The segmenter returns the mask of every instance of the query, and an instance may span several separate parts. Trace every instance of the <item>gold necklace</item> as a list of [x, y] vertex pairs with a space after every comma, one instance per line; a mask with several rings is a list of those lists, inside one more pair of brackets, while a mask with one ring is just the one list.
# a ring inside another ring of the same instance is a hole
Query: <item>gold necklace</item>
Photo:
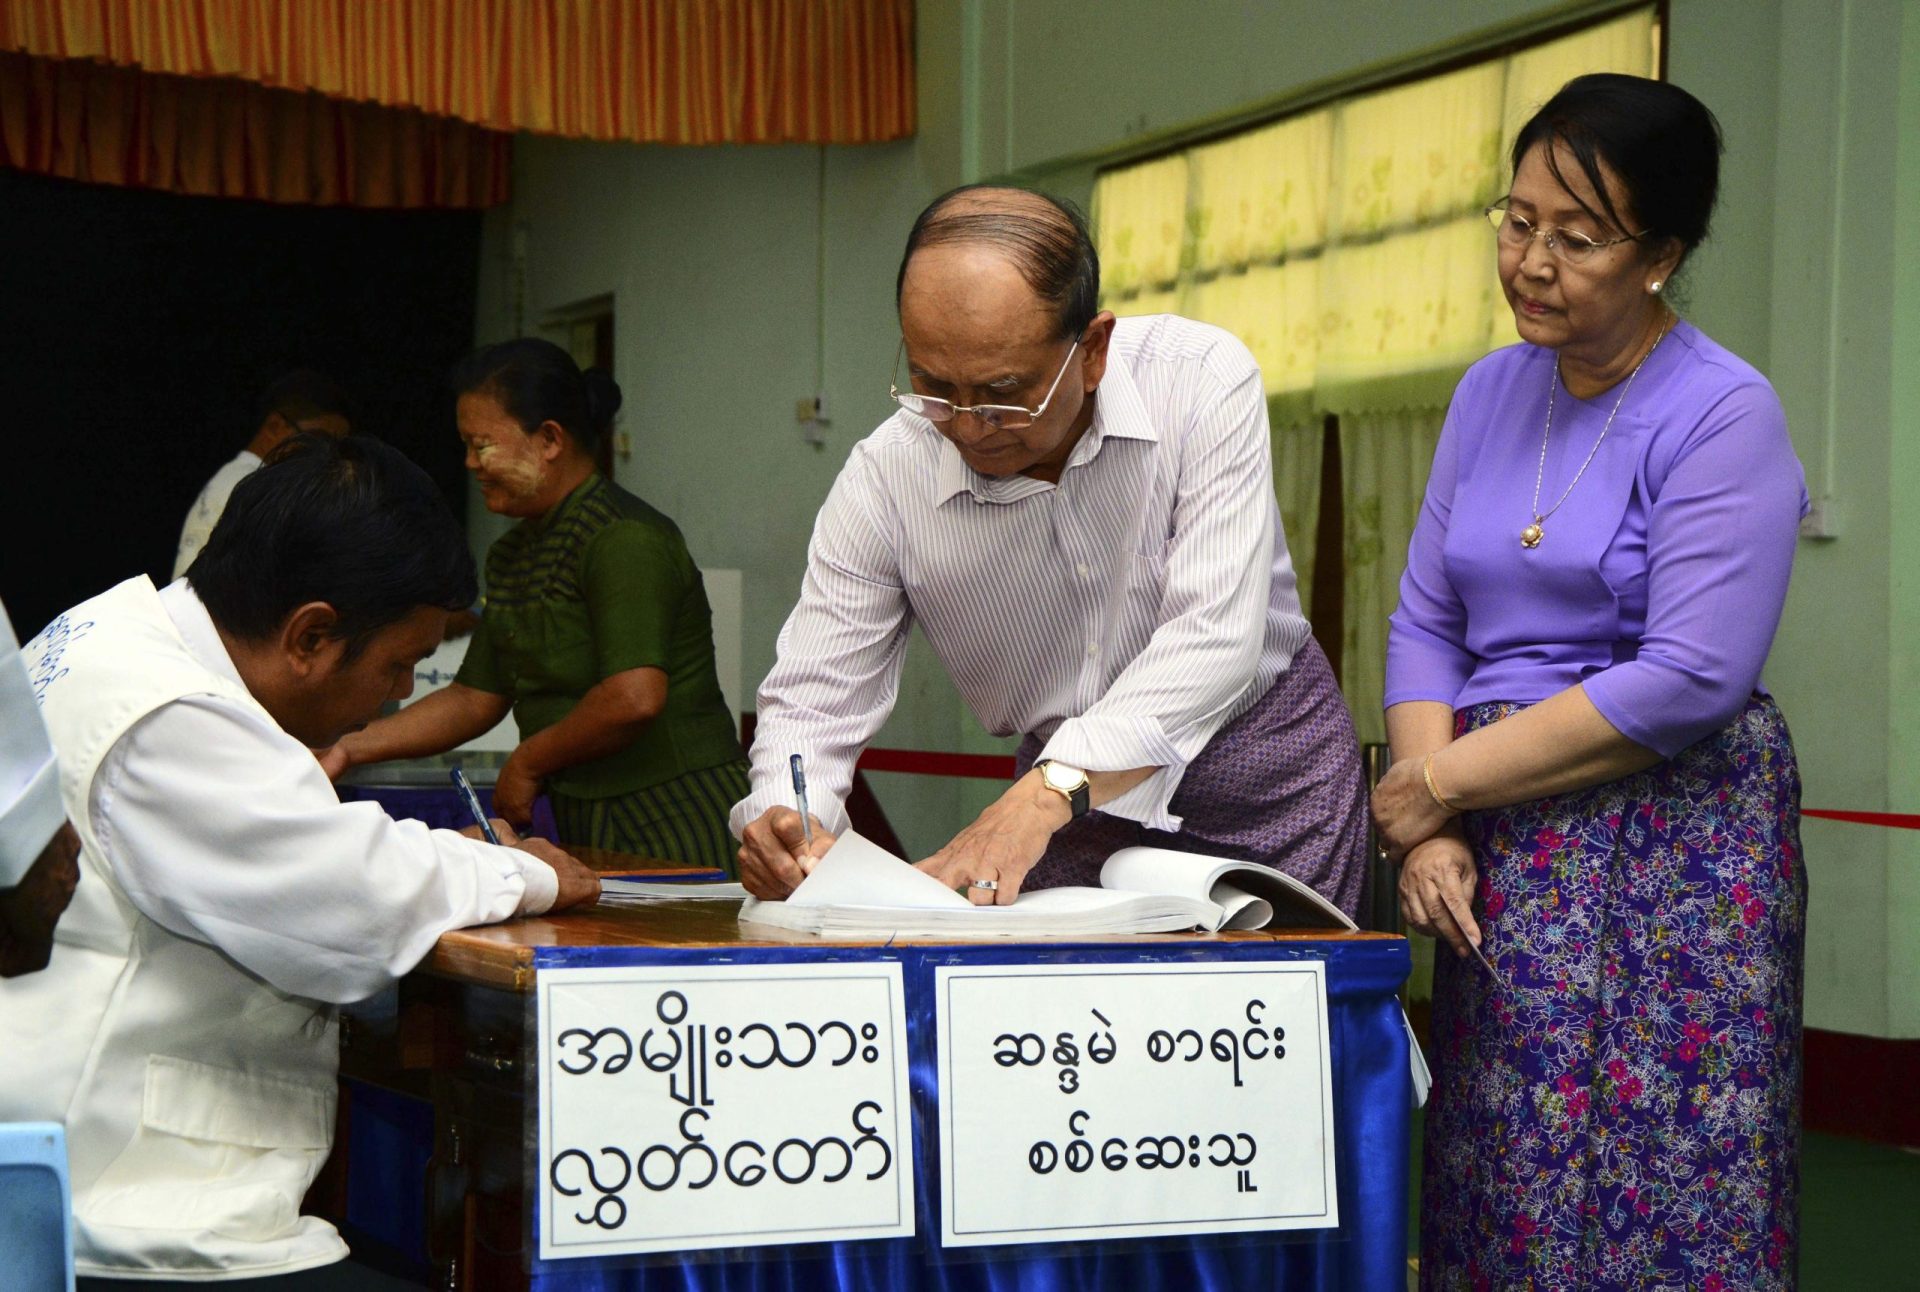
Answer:
[[1556, 512], [1567, 499], [1597, 454], [1635, 378], [1670, 329], [1673, 320], [1670, 315], [1658, 335], [1627, 378], [1599, 436], [1572, 480], [1560, 497], [1544, 514], [1539, 511], [1538, 506], [1544, 471], [1545, 456], [1550, 438], [1553, 409], [1558, 386], [1558, 359], [1554, 359], [1546, 422], [1536, 475], [1536, 480], [1531, 507], [1532, 522], [1521, 531], [1520, 538], [1523, 548], [1530, 550], [1538, 547], [1544, 536], [1544, 522]]

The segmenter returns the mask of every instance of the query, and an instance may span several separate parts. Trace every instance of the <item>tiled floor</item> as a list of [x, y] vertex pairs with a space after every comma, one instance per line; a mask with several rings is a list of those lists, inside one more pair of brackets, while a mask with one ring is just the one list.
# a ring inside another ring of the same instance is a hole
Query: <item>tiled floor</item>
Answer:
[[[1804, 1140], [1802, 1160], [1802, 1236], [1799, 1285], [1802, 1292], [1879, 1292], [1883, 1289], [1920, 1289], [1920, 1153], [1824, 1135], [1808, 1134]], [[1418, 1190], [1420, 1123], [1415, 1117], [1409, 1241], [1414, 1255], [1418, 1253]]]

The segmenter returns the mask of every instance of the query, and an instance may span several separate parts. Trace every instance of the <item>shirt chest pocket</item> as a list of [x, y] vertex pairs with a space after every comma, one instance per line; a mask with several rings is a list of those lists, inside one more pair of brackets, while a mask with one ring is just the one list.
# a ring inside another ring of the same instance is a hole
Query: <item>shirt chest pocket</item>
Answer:
[[76, 1204], [76, 1213], [86, 1224], [210, 1235], [243, 1241], [265, 1241], [291, 1232], [298, 1222], [300, 1203], [330, 1149], [337, 1093], [333, 1082], [238, 1071], [156, 1054], [148, 1059], [140, 1121], [132, 1139]]

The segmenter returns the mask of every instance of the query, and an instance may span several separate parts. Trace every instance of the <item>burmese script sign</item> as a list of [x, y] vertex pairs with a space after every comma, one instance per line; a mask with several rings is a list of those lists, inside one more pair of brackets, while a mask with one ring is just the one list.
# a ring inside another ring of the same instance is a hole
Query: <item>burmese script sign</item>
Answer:
[[901, 966], [897, 963], [788, 963], [754, 965], [541, 969], [538, 974], [539, 1254], [545, 1259], [904, 1236], [914, 1231], [912, 1142]]
[[1338, 1222], [1324, 962], [936, 967], [943, 1244], [958, 1246], [1336, 1227]]

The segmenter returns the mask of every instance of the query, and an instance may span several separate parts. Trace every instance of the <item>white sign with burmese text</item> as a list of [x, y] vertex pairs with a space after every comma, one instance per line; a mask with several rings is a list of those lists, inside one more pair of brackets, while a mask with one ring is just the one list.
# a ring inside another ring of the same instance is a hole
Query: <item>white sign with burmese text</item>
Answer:
[[1092, 965], [936, 967], [943, 1243], [962, 1246], [1334, 1227], [1338, 1222], [1324, 962], [1301, 961], [1236, 964]]
[[787, 963], [749, 965], [540, 969], [537, 978], [539, 1033], [539, 1254], [547, 1259], [907, 1236], [914, 1232], [912, 1140], [902, 976], [899, 963]]

